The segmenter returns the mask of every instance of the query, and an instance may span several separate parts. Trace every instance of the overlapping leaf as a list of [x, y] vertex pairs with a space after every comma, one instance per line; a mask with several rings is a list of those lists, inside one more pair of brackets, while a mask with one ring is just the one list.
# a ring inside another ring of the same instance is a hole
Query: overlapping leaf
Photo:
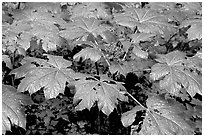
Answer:
[[111, 17], [111, 15], [106, 8], [106, 5], [101, 2], [84, 2], [73, 6], [71, 10], [71, 19], [77, 18], [80, 17], [92, 18], [92, 17], [96, 19], [102, 18], [103, 19], [110, 19]]
[[166, 55], [161, 55], [159, 59], [156, 60], [160, 63], [158, 63], [153, 66], [152, 67], [151, 78], [154, 80], [158, 80], [162, 78], [163, 78], [160, 82], [160, 87], [167, 90], [167, 92], [170, 92], [171, 94], [178, 95], [181, 88], [183, 86], [192, 97], [197, 93], [202, 95], [202, 80], [201, 76], [197, 73], [196, 74], [196, 70], [201, 70], [201, 63], [190, 61], [191, 58], [187, 58], [183, 53], [178, 51], [174, 51]]
[[18, 78], [25, 77], [21, 82], [18, 87], [18, 91], [21, 92], [28, 90], [31, 94], [36, 92], [40, 89], [44, 87], [44, 92], [45, 96], [47, 99], [56, 97], [59, 93], [63, 93], [64, 91], [66, 82], [70, 82], [75, 78], [79, 76], [80, 75], [75, 74], [73, 70], [69, 68], [67, 68], [71, 66], [71, 62], [67, 60], [66, 60], [62, 58], [64, 57], [60, 56], [47, 55], [47, 56], [49, 60], [45, 60], [36, 58], [29, 57], [24, 59], [23, 62], [24, 65], [12, 71], [11, 74], [15, 74], [17, 79]]
[[154, 10], [148, 9], [142, 9], [132, 8], [128, 8], [124, 13], [116, 14], [115, 13], [114, 20], [120, 25], [129, 27], [132, 29], [137, 26], [137, 27], [140, 32], [147, 33], [155, 33], [164, 35], [165, 33], [170, 32], [168, 33], [173, 33], [175, 30], [174, 26], [168, 23], [168, 18], [164, 15], [160, 14]]
[[197, 12], [200, 12], [201, 14], [202, 10], [202, 3], [200, 2], [183, 2], [181, 3], [183, 6], [181, 10], [188, 12], [192, 14], [193, 12], [194, 16]]
[[143, 110], [145, 110], [145, 108], [144, 108], [139, 105], [135, 107], [129, 111], [126, 112], [122, 114], [121, 121], [124, 127], [128, 127], [129, 126], [135, 121], [136, 113], [137, 112]]
[[102, 22], [94, 18], [89, 18], [81, 17], [79, 18], [75, 18], [73, 22], [67, 23], [65, 27], [66, 29], [60, 32], [60, 35], [65, 38], [71, 40], [77, 38], [84, 38], [82, 39], [86, 40], [88, 35], [91, 34], [95, 36], [96, 38], [99, 34], [100, 36], [104, 30], [105, 31], [111, 29], [111, 27], [107, 25], [103, 24], [100, 23]]
[[164, 10], [168, 10], [173, 9], [175, 8], [177, 3], [175, 2], [149, 2], [151, 3], [147, 4], [151, 9], [158, 10], [162, 10], [160, 11]]
[[13, 64], [12, 66], [10, 58], [8, 55], [2, 55], [2, 61], [4, 61], [5, 62], [7, 67], [10, 69], [14, 68], [13, 67]]
[[176, 101], [168, 100], [164, 100], [164, 98], [160, 96], [156, 97], [157, 96], [154, 96], [147, 99], [147, 104], [146, 102], [148, 109], [145, 118], [143, 122], [142, 128], [139, 133], [141, 135], [186, 135], [193, 134], [193, 130], [192, 129], [183, 118], [183, 116], [181, 115], [185, 109], [181, 106], [181, 104], [174, 102]]
[[80, 102], [76, 107], [77, 110], [89, 109], [93, 106], [96, 101], [98, 106], [98, 107], [104, 114], [109, 115], [114, 109], [118, 103], [118, 100], [125, 101], [127, 101], [127, 98], [122, 94], [122, 90], [124, 93], [125, 89], [120, 83], [117, 83], [112, 80], [105, 75], [101, 75], [98, 79], [94, 77], [88, 76], [80, 79], [72, 83], [75, 85], [76, 89], [76, 93], [74, 96], [74, 102], [76, 102], [80, 101]]
[[81, 42], [81, 44], [87, 44], [90, 46], [88, 47], [87, 47], [81, 50], [81, 51], [74, 55], [73, 59], [77, 60], [78, 62], [81, 57], [83, 58], [83, 60], [89, 59], [93, 61], [93, 62], [97, 62], [101, 57], [102, 55], [99, 47], [101, 47], [95, 43], [91, 42]]
[[140, 41], [147, 41], [151, 40], [152, 37], [156, 35], [155, 34], [147, 33], [136, 33], [128, 35], [133, 39], [131, 41], [134, 43], [140, 43]]
[[148, 57], [148, 52], [141, 49], [141, 47], [137, 44], [135, 44], [135, 45], [132, 52], [133, 52], [134, 55], [143, 59], [147, 59]]
[[202, 19], [200, 18], [195, 18], [187, 20], [186, 20], [181, 23], [180, 28], [185, 27], [191, 26], [190, 27], [187, 31], [189, 40], [193, 40], [198, 39], [199, 41], [202, 37]]
[[82, 56], [83, 60], [89, 59], [93, 61], [93, 62], [97, 62], [101, 57], [101, 52], [99, 48], [100, 46], [97, 44], [92, 42], [86, 41], [88, 42], [82, 42], [84, 41], [78, 43], [85, 44], [89, 45], [87, 47], [83, 49], [79, 52], [76, 54], [75, 54], [73, 58], [76, 60], [79, 60]]
[[[49, 13], [50, 12], [45, 12], [48, 7], [43, 7], [42, 5], [36, 9], [36, 6], [34, 9], [30, 8], [17, 12], [14, 16], [14, 21], [11, 25], [7, 26], [7, 30], [4, 32], [9, 32], [9, 34], [17, 34], [14, 36], [6, 38], [7, 42], [9, 39], [14, 37], [16, 43], [22, 45], [20, 46], [26, 50], [30, 47], [30, 44], [31, 38], [36, 37], [39, 41], [42, 40], [42, 46], [45, 51], [51, 50], [55, 50], [57, 45], [59, 46], [60, 37], [59, 36], [59, 30], [56, 24], [63, 27], [65, 23], [65, 21], [61, 19], [63, 18], [56, 17]], [[20, 37], [16, 35], [20, 34], [21, 34]]]
[[130, 61], [126, 62], [128, 61], [120, 62], [121, 63], [112, 62], [109, 68], [109, 70], [112, 74], [117, 73], [121, 74], [125, 76], [128, 74], [126, 73], [130, 73], [132, 72], [136, 74], [136, 75], [140, 75], [141, 72], [146, 69], [150, 69], [150, 68], [153, 64], [154, 63], [148, 60], [138, 59], [139, 60]]
[[21, 127], [25, 129], [26, 127], [26, 119], [23, 108], [21, 105], [26, 104], [24, 105], [29, 105], [31, 102], [32, 104], [31, 99], [30, 97], [20, 93], [17, 93], [17, 91], [14, 87], [6, 85], [2, 85], [2, 133], [5, 134], [6, 130], [10, 131], [11, 129], [11, 125], [14, 124]]
[[111, 63], [109, 70], [112, 74], [117, 73], [119, 73], [125, 76], [126, 76], [126, 74], [132, 71], [132, 68], [131, 64], [127, 62], [122, 62], [124, 63]]

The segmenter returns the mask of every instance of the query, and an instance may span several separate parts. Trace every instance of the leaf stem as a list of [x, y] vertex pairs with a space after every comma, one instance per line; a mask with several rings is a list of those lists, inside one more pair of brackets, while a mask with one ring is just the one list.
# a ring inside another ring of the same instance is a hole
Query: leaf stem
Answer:
[[99, 71], [97, 62], [95, 62], [95, 66], [97, 71], [97, 75], [99, 75]]
[[146, 107], [142, 105], [139, 101], [136, 101], [138, 100], [134, 98], [130, 93], [126, 92], [130, 97], [142, 107], [145, 109], [148, 109]]
[[122, 60], [123, 61], [124, 61], [126, 57], [128, 52], [126, 52]]
[[[110, 67], [110, 65], [109, 61], [108, 61], [100, 48], [95, 46], [95, 48], [97, 48], [99, 50], [107, 64], [108, 64], [108, 67]], [[95, 45], [96, 43], [98, 45], [97, 41], [95, 41]]]

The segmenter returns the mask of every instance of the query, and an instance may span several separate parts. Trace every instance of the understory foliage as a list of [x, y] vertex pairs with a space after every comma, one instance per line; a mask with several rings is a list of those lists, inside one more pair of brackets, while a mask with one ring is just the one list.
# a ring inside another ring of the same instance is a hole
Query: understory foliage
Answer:
[[143, 135], [183, 135], [202, 134], [202, 11], [202, 2], [185, 2], [181, 3], [171, 2], [167, 3], [163, 2], [92, 2], [58, 2], [54, 3], [20, 2], [2, 2], [2, 106], [2, 134], [11, 134], [17, 127], [21, 128], [21, 134], [120, 134]]

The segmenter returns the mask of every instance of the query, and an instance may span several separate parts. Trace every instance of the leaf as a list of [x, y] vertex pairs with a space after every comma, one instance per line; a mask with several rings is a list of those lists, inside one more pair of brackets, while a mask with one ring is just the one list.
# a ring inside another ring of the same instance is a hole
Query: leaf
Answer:
[[[22, 62], [24, 62], [24, 65], [16, 69], [12, 70], [13, 71], [9, 74], [15, 74], [17, 79], [18, 78], [25, 77], [21, 82], [18, 87], [18, 92], [23, 92], [27, 90], [32, 94], [44, 87], [44, 92], [45, 96], [47, 99], [54, 98], [60, 93], [64, 92], [66, 82], [71, 82], [73, 79], [78, 77], [80, 75], [75, 74], [73, 70], [67, 67], [70, 67], [72, 63], [70, 61], [66, 60], [61, 56], [55, 56], [46, 54], [49, 60], [45, 60], [36, 58], [30, 57], [25, 58]], [[37, 63], [38, 65], [37, 66], [32, 63]]]
[[168, 23], [168, 18], [164, 15], [160, 14], [154, 10], [148, 9], [141, 9], [133, 8], [129, 8], [123, 13], [119, 13], [115, 14], [114, 19], [115, 20], [117, 24], [124, 26], [130, 27], [133, 30], [137, 25], [137, 27], [140, 32], [147, 33], [154, 33], [163, 35], [168, 32], [172, 34], [175, 30], [174, 26]]
[[155, 34], [145, 33], [136, 33], [128, 35], [131, 36], [129, 37], [133, 39], [131, 41], [134, 43], [140, 43], [140, 41], [147, 41], [151, 40], [151, 37], [155, 36]]
[[136, 106], [132, 109], [131, 110], [126, 112], [122, 114], [121, 121], [124, 127], [127, 127], [131, 125], [135, 120], [136, 114], [138, 111], [145, 110], [144, 108], [138, 105], [139, 106]]
[[61, 38], [59, 36], [59, 31], [57, 30], [50, 30], [50, 28], [47, 28], [43, 25], [38, 25], [36, 24], [31, 33], [35, 35], [38, 40], [38, 45], [40, 45], [39, 41], [40, 42], [41, 40], [42, 44], [42, 48], [47, 52], [48, 51], [52, 51], [57, 49], [57, 46], [60, 46], [60, 42]]
[[132, 45], [132, 43], [126, 40], [125, 40], [121, 41], [121, 42], [123, 46], [124, 51], [127, 52], [128, 52], [128, 51]]
[[[202, 94], [202, 80], [201, 76], [197, 74], [198, 73], [192, 71], [192, 69], [194, 70], [195, 63], [189, 61], [190, 58], [185, 57], [185, 56], [182, 52], [177, 51], [171, 52], [165, 55], [160, 55], [160, 58], [156, 60], [160, 63], [158, 63], [153, 66], [152, 67], [152, 73], [151, 71], [150, 77], [154, 80], [158, 80], [162, 78], [164, 79], [160, 80], [160, 87], [163, 89], [165, 89], [170, 93], [174, 95], [178, 95], [179, 93], [179, 91], [182, 87], [183, 86], [187, 91], [190, 95], [192, 98], [196, 93], [201, 94]], [[198, 69], [201, 70], [201, 69], [202, 68]]]
[[75, 43], [77, 44], [75, 45], [86, 45], [86, 48], [82, 49], [81, 51], [74, 55], [73, 59], [79, 61], [80, 57], [84, 58], [82, 59], [84, 60], [89, 59], [93, 61], [93, 62], [97, 62], [101, 58], [102, 54], [100, 49], [102, 48], [102, 49], [104, 48], [103, 45], [98, 45], [98, 43], [95, 43], [94, 41], [94, 43], [90, 41], [79, 41]]
[[110, 68], [109, 66], [109, 70], [112, 74], [117, 73], [119, 73], [125, 76], [127, 75], [127, 73], [131, 72], [132, 68], [130, 63], [124, 62], [122, 63], [111, 63]]
[[193, 130], [192, 129], [183, 118], [181, 114], [184, 110], [184, 108], [178, 103], [173, 100], [164, 100], [164, 98], [160, 96], [154, 96], [147, 99], [147, 103], [148, 110], [146, 114], [145, 118], [143, 122], [142, 128], [139, 133], [139, 135], [188, 135], [193, 134]]
[[77, 111], [78, 110], [89, 109], [93, 106], [95, 102], [97, 102], [99, 110], [101, 110], [104, 114], [109, 115], [114, 109], [118, 103], [118, 100], [125, 101], [127, 101], [127, 99], [123, 94], [121, 91], [125, 92], [125, 89], [121, 84], [114, 81], [109, 78], [105, 75], [100, 75], [99, 79], [89, 76], [82, 78], [72, 83], [75, 85], [76, 89], [76, 93], [74, 96], [74, 101], [75, 103], [79, 101], [81, 102], [76, 106]]
[[186, 20], [182, 22], [181, 23], [180, 28], [185, 27], [191, 26], [190, 27], [187, 31], [188, 37], [189, 40], [193, 40], [198, 39], [199, 41], [202, 37], [202, 22], [201, 18], [195, 19], [197, 18], [193, 19], [195, 18], [187, 20]]
[[86, 40], [89, 34], [91, 34], [95, 36], [96, 38], [99, 34], [100, 35], [105, 31], [111, 29], [111, 27], [107, 25], [101, 24], [101, 21], [97, 20], [98, 19], [81, 17], [79, 18], [75, 18], [73, 22], [67, 23], [65, 27], [66, 29], [60, 32], [60, 36], [64, 37], [65, 38], [70, 40], [78, 38], [82, 38], [82, 36]]
[[30, 46], [30, 42], [35, 36], [40, 42], [42, 39], [42, 48], [46, 51], [52, 50], [56, 50], [56, 47], [61, 45], [60, 44], [59, 29], [58, 27], [63, 27], [66, 23], [63, 19], [53, 15], [50, 11], [53, 10], [52, 12], [56, 12], [55, 9], [48, 9], [50, 8], [49, 4], [45, 4], [39, 3], [42, 4], [35, 7], [25, 9], [21, 11], [21, 10], [15, 13], [13, 17], [14, 17], [14, 22], [10, 25], [8, 27], [8, 31], [11, 31], [16, 34], [16, 41], [18, 45], [19, 43], [23, 49], [27, 50]]
[[100, 18], [109, 20], [112, 16], [111, 15], [106, 8], [107, 7], [104, 3], [100, 2], [84, 2], [73, 6], [72, 5], [71, 13], [72, 11], [71, 18], [72, 19], [81, 17], [92, 18], [98, 19]]
[[147, 59], [148, 57], [148, 52], [145, 51], [140, 48], [139, 44], [135, 44], [135, 45], [132, 52], [134, 52], [132, 53], [138, 57], [142, 58], [143, 59]]
[[20, 93], [17, 93], [16, 89], [14, 87], [6, 85], [3, 84], [2, 87], [2, 133], [5, 134], [6, 132], [6, 130], [11, 131], [11, 125], [14, 124], [23, 128], [26, 129], [26, 118], [25, 116], [23, 107], [20, 105], [26, 104], [24, 105], [28, 105], [32, 103], [31, 99], [30, 97]]
[[104, 31], [101, 35], [101, 36], [106, 43], [113, 43], [117, 42], [117, 37], [109, 30]]
[[175, 8], [177, 3], [175, 2], [148, 2], [150, 3], [146, 5], [150, 6], [151, 9], [158, 10], [167, 10], [174, 9]]
[[81, 51], [74, 55], [73, 59], [79, 61], [80, 57], [82, 57], [85, 61], [85, 59], [89, 59], [93, 61], [93, 62], [97, 62], [101, 57], [101, 55], [100, 51], [94, 48], [92, 48], [86, 47], [86, 48], [81, 50]]
[[181, 3], [183, 6], [181, 10], [188, 12], [190, 12], [196, 14], [198, 12], [202, 12], [202, 3], [200, 2], [183, 2]]
[[154, 63], [148, 60], [138, 59], [139, 60], [126, 61], [118, 63], [114, 62], [112, 62], [109, 68], [109, 71], [113, 74], [117, 73], [118, 75], [118, 73], [123, 75], [125, 76], [128, 74], [126, 73], [130, 73], [132, 72], [136, 74], [138, 76], [140, 76], [141, 72], [142, 74], [145, 69], [150, 69], [150, 68], [153, 64]]
[[10, 69], [14, 68], [13, 67], [13, 64], [12, 66], [10, 58], [8, 55], [2, 55], [2, 61], [4, 61], [5, 62], [7, 67]]

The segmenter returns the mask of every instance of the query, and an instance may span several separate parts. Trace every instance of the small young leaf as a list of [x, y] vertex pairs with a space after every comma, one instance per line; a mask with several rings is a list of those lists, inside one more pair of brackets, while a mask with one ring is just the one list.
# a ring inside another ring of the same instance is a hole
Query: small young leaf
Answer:
[[81, 51], [74, 55], [73, 59], [79, 61], [80, 57], [84, 58], [82, 59], [84, 60], [89, 59], [93, 61], [93, 62], [97, 62], [101, 57], [101, 55], [100, 51], [95, 48], [86, 47], [86, 48], [81, 50]]
[[136, 113], [137, 112], [142, 110], [146, 110], [144, 108], [138, 105], [139, 106], [136, 106], [132, 109], [131, 110], [126, 112], [122, 114], [121, 121], [124, 127], [128, 127], [129, 126], [135, 121]]
[[141, 49], [139, 45], [137, 43], [134, 47], [132, 52], [134, 52], [132, 53], [138, 57], [142, 58], [143, 59], [147, 59], [148, 57], [148, 52], [145, 51]]
[[5, 62], [7, 67], [10, 69], [14, 68], [13, 67], [13, 64], [12, 66], [10, 58], [8, 55], [2, 55], [2, 61], [4, 61]]

